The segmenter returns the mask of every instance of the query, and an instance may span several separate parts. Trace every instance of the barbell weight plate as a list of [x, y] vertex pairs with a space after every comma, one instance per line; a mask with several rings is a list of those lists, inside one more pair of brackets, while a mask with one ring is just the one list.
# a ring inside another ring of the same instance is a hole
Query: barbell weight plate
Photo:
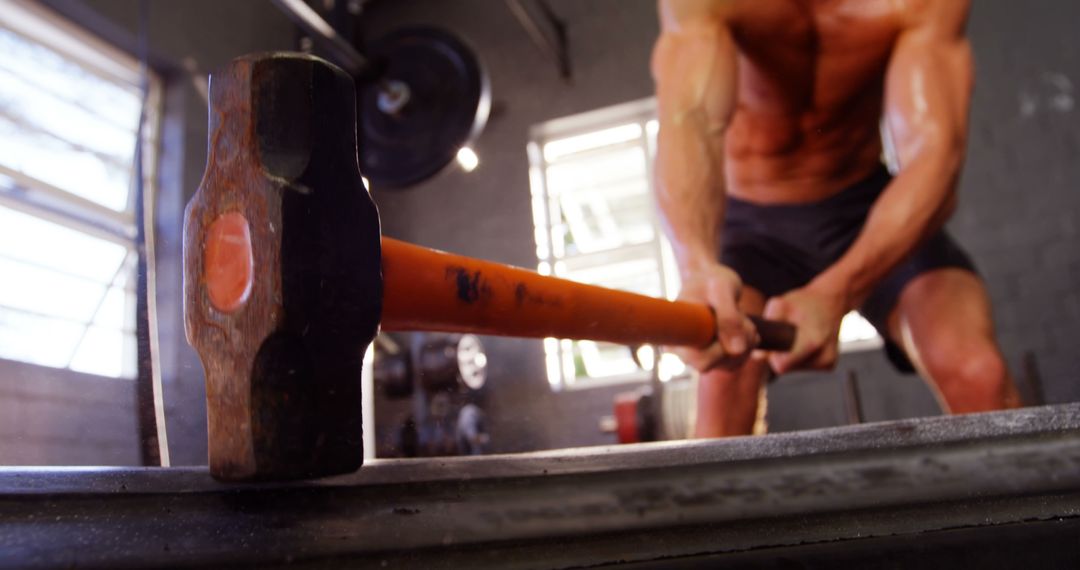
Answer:
[[456, 429], [456, 435], [459, 455], [480, 455], [484, 453], [490, 440], [490, 436], [487, 429], [486, 415], [483, 410], [474, 404], [465, 404], [458, 413]]
[[413, 393], [413, 378], [411, 360], [407, 352], [403, 351], [393, 355], [376, 347], [373, 362], [373, 373], [374, 383], [382, 389], [386, 397], [390, 399], [402, 399], [411, 397]]
[[482, 388], [486, 379], [486, 370], [487, 358], [479, 338], [470, 334], [461, 335], [453, 334], [427, 333], [419, 355], [420, 378], [425, 388], [433, 391], [446, 390], [457, 391], [462, 387], [468, 390], [478, 390]]
[[418, 360], [420, 381], [426, 390], [434, 392], [447, 390], [456, 391], [458, 386], [459, 368], [457, 357], [457, 346], [458, 336], [454, 335], [438, 333], [428, 333], [423, 335], [423, 342], [421, 346]]
[[[399, 189], [414, 185], [435, 175], [454, 160], [460, 148], [467, 145], [484, 127], [490, 108], [490, 85], [486, 74], [476, 55], [463, 41], [444, 30], [423, 27], [398, 29], [370, 46], [368, 54], [382, 70], [377, 81], [362, 82], [359, 86], [358, 113], [359, 156], [361, 170], [375, 189]], [[396, 112], [385, 111], [385, 93], [388, 87], [403, 84], [408, 88], [407, 102]], [[379, 100], [381, 93], [384, 98], [382, 109]]]
[[464, 334], [460, 339], [457, 346], [457, 356], [460, 380], [469, 390], [480, 390], [485, 383], [487, 358], [482, 345], [478, 337], [470, 334]]

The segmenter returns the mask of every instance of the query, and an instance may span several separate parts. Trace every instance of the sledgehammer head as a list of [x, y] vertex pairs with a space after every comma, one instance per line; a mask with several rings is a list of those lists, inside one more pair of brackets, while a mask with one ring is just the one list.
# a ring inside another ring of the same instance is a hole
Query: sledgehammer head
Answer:
[[379, 216], [358, 172], [354, 81], [339, 69], [318, 58], [299, 54], [273, 53], [239, 58], [211, 77], [208, 163], [201, 185], [186, 209], [184, 236], [185, 327], [188, 341], [199, 353], [206, 375], [210, 469], [213, 476], [225, 480], [278, 480], [317, 477], [352, 472], [362, 465], [361, 368], [363, 351], [377, 333], [382, 301]]

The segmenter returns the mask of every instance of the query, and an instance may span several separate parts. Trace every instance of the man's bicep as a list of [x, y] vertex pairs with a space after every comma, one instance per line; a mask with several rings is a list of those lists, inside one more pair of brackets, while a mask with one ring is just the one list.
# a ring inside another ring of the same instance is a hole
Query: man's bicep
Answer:
[[973, 81], [973, 67], [971, 49], [963, 30], [963, 23], [931, 21], [902, 33], [894, 50], [886, 78], [886, 120], [902, 166], [924, 150], [956, 150], [962, 153], [966, 138], [968, 109]]
[[735, 46], [727, 27], [714, 19], [698, 18], [688, 21], [684, 21], [675, 29], [665, 29], [658, 40], [653, 53], [652, 66], [656, 86], [661, 125], [672, 126], [684, 124], [688, 120], [701, 121], [710, 131], [722, 130], [734, 109], [736, 58]]

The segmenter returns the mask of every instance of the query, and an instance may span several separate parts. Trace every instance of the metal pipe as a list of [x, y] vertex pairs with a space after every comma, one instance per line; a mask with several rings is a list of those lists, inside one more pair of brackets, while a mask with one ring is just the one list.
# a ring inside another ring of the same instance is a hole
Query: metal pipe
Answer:
[[864, 418], [861, 403], [861, 398], [858, 383], [857, 374], [853, 369], [841, 378], [847, 422], [849, 424], [860, 424], [864, 422]]
[[370, 61], [347, 41], [327, 22], [316, 12], [302, 0], [272, 0], [275, 5], [295, 24], [301, 28], [321, 49], [325, 50], [334, 62], [355, 78], [365, 77], [371, 73], [372, 67]]

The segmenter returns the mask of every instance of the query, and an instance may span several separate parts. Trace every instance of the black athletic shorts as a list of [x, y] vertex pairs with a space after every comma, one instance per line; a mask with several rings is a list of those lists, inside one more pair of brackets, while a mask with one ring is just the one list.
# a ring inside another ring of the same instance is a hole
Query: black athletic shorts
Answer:
[[[738, 273], [744, 283], [771, 298], [806, 284], [840, 258], [856, 239], [874, 202], [891, 180], [891, 174], [882, 166], [869, 177], [836, 194], [818, 202], [801, 204], [759, 205], [729, 197], [722, 235], [721, 261]], [[888, 338], [887, 319], [905, 285], [921, 273], [938, 268], [957, 267], [976, 272], [971, 259], [943, 229], [931, 237], [880, 282], [859, 311], [879, 332], [886, 342], [886, 354], [900, 371], [912, 372], [913, 368], [903, 352]]]

